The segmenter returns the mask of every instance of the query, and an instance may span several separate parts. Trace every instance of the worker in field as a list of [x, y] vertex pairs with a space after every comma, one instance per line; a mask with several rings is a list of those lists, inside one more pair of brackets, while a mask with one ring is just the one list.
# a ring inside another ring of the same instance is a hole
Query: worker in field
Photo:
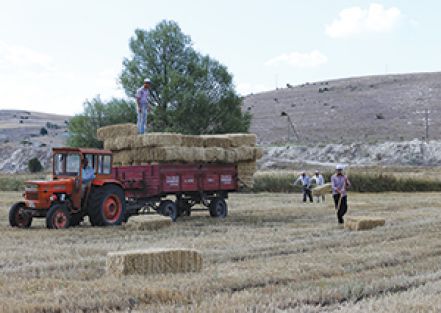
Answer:
[[332, 189], [333, 197], [335, 205], [335, 208], [337, 212], [338, 223], [343, 225], [344, 221], [344, 216], [347, 211], [347, 190], [351, 185], [349, 180], [347, 176], [343, 174], [343, 169], [344, 169], [343, 165], [336, 165], [336, 172], [331, 178]]
[[82, 173], [82, 194], [84, 197], [86, 189], [89, 184], [95, 177], [94, 169], [90, 166], [89, 167], [89, 162], [87, 158], [84, 158], [84, 161]]
[[[320, 172], [321, 171], [317, 170], [315, 171], [315, 175], [313, 175], [311, 179], [311, 183], [314, 183], [318, 186], [324, 185], [325, 181], [324, 177], [323, 176]], [[319, 204], [320, 201], [320, 197], [322, 200], [322, 202], [325, 202], [325, 194], [320, 195], [322, 196], [318, 195], [317, 194], [316, 199]]]
[[300, 183], [302, 185], [303, 201], [304, 202], [306, 202], [308, 197], [310, 202], [313, 202], [313, 200], [311, 192], [311, 180], [309, 176], [308, 175], [307, 176], [305, 171], [303, 171], [293, 184], [294, 186]]
[[139, 134], [144, 134], [144, 132], [147, 127], [147, 118], [149, 111], [150, 93], [151, 83], [149, 79], [144, 79], [143, 86], [138, 89], [136, 93], [137, 113], [137, 125]]

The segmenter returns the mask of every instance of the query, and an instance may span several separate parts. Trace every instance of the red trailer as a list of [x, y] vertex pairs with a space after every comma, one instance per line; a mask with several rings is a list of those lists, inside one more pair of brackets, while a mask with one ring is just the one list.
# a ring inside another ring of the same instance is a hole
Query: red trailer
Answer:
[[[228, 207], [226, 201], [229, 192], [238, 191], [238, 184], [237, 169], [235, 165], [227, 164], [171, 164], [162, 163], [134, 166], [126, 166], [112, 167], [112, 177], [121, 183], [125, 193], [127, 206], [126, 211], [127, 218], [134, 215], [156, 211], [161, 214], [169, 216], [173, 220], [182, 215], [190, 215], [194, 204], [202, 204], [209, 209], [210, 216], [225, 218], [228, 213]], [[169, 200], [170, 196], [175, 196], [175, 201]]]

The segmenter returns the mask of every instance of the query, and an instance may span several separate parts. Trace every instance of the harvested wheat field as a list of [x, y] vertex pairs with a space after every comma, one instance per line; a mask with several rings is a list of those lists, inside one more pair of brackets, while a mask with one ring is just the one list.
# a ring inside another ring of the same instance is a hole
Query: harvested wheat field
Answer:
[[[7, 225], [7, 207], [20, 196], [20, 192], [1, 192], [0, 197], [0, 268], [0, 312], [243, 312], [440, 312], [441, 306], [441, 193], [427, 193], [349, 194], [349, 213], [354, 216], [374, 216], [386, 219], [385, 226], [360, 232], [345, 230], [337, 225], [330, 199], [327, 204], [301, 204], [299, 194], [233, 194], [229, 200], [230, 214], [226, 220], [209, 219], [207, 212], [197, 212], [191, 217], [181, 219], [174, 225], [153, 231], [119, 228], [93, 228], [87, 225], [62, 231], [46, 229], [40, 220], [29, 230], [10, 229]], [[106, 274], [106, 257], [109, 251], [182, 248], [200, 251], [204, 264], [200, 272], [167, 274], [115, 276]]]

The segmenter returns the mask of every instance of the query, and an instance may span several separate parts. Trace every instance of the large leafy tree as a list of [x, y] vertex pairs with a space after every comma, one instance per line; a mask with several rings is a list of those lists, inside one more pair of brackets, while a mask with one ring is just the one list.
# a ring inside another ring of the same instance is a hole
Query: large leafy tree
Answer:
[[232, 76], [225, 67], [217, 61], [194, 50], [190, 37], [183, 33], [177, 23], [170, 21], [162, 21], [154, 29], [149, 31], [137, 29], [134, 36], [130, 39], [131, 58], [124, 59], [120, 81], [129, 97], [134, 97], [136, 91], [142, 84], [144, 78], [149, 77], [152, 82], [152, 101], [154, 109], [150, 117], [151, 127], [156, 131], [174, 131], [191, 134], [239, 132], [247, 132], [250, 124], [250, 115], [241, 111], [241, 98], [236, 94], [233, 83]]
[[74, 147], [92, 147], [101, 148], [102, 144], [96, 137], [96, 130], [100, 127], [115, 124], [130, 122], [136, 122], [136, 107], [134, 102], [120, 99], [113, 99], [107, 102], [103, 102], [98, 96], [91, 100], [87, 100], [84, 104], [84, 112], [73, 117], [70, 121], [68, 127], [69, 134], [68, 145]]

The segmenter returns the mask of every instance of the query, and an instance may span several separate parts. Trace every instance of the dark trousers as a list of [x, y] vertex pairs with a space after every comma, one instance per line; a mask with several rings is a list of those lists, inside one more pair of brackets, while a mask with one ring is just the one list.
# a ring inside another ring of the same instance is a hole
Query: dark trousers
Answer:
[[341, 199], [340, 207], [338, 207], [339, 200], [341, 195], [339, 194], [334, 194], [333, 197], [335, 205], [337, 212], [338, 223], [342, 224], [344, 221], [343, 216], [346, 214], [347, 210], [347, 196], [343, 196]]
[[307, 187], [303, 187], [303, 202], [306, 202], [307, 201], [307, 197], [309, 198], [310, 202], [313, 202], [312, 193], [311, 194], [311, 189]]

